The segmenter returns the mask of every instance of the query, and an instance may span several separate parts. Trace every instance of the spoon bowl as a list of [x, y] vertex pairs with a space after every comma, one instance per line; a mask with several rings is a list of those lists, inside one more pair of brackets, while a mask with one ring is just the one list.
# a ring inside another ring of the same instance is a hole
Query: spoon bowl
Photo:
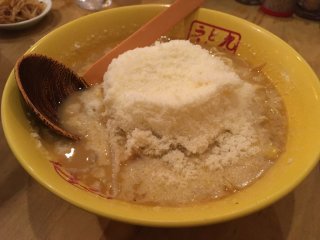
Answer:
[[14, 70], [18, 87], [26, 103], [33, 111], [40, 120], [51, 129], [57, 133], [73, 140], [78, 140], [80, 137], [64, 129], [59, 122], [58, 111], [59, 106], [68, 96], [76, 91], [79, 91], [87, 88], [88, 84], [70, 69], [53, 59], [43, 55], [35, 54], [31, 54], [22, 57], [17, 63]]

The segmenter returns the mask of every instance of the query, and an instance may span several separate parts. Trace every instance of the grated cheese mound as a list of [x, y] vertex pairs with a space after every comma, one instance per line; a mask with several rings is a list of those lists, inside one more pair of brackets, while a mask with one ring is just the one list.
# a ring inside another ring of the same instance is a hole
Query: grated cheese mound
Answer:
[[[219, 58], [212, 55], [206, 50], [185, 40], [175, 40], [164, 43], [157, 43], [153, 46], [131, 50], [121, 55], [111, 63], [104, 77], [105, 104], [108, 117], [114, 122], [113, 127], [117, 127], [126, 133], [127, 143], [124, 151], [128, 157], [142, 151], [145, 155], [160, 156], [166, 154], [171, 150], [180, 148], [185, 155], [205, 153], [209, 147], [224, 131], [228, 131], [229, 127], [224, 124], [226, 118], [239, 119], [250, 105], [255, 91], [255, 87], [245, 82], [227, 65]], [[248, 145], [248, 141], [242, 141], [247, 137], [243, 137], [233, 144]]]

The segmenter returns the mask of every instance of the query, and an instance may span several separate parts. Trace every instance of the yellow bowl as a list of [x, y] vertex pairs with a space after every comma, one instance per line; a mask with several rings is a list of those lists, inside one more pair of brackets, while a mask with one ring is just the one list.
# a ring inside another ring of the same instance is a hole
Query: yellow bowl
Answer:
[[[77, 186], [68, 183], [57, 174], [57, 166], [50, 162], [42, 149], [37, 147], [37, 142], [31, 135], [31, 127], [26, 117], [17, 87], [13, 73], [9, 77], [4, 90], [2, 102], [2, 122], [6, 138], [12, 150], [20, 163], [37, 181], [65, 200], [91, 212], [107, 217], [137, 224], [159, 226], [178, 226], [197, 225], [220, 222], [248, 214], [267, 206], [284, 196], [302, 181], [317, 163], [320, 149], [320, 132], [319, 128], [320, 116], [320, 87], [317, 77], [300, 55], [284, 42], [267, 31], [244, 20], [222, 13], [205, 9], [200, 9], [187, 18], [172, 31], [171, 36], [188, 38], [209, 45], [220, 46], [228, 51], [235, 52], [255, 65], [266, 64], [264, 71], [270, 77], [283, 98], [287, 109], [289, 125], [288, 141], [285, 152], [271, 169], [260, 179], [255, 183], [247, 188], [226, 198], [199, 205], [183, 207], [155, 207], [134, 204], [116, 200], [108, 200]], [[55, 30], [36, 43], [29, 51], [48, 55], [70, 66], [75, 62], [84, 61], [87, 52], [104, 44], [121, 40], [143, 23], [166, 7], [159, 5], [140, 5], [107, 10], [80, 18]]]

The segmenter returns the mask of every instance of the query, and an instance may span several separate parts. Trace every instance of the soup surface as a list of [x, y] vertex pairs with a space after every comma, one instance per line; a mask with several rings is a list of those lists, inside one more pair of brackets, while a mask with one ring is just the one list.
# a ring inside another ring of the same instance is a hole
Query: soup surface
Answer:
[[[98, 85], [72, 96], [60, 107], [60, 120], [66, 128], [82, 136], [81, 141], [73, 142], [45, 133], [42, 142], [52, 156], [52, 160], [60, 162], [64, 169], [84, 184], [105, 197], [146, 204], [173, 206], [204, 202], [223, 197], [238, 191], [254, 182], [276, 161], [285, 148], [287, 127], [286, 112], [280, 96], [274, 87], [263, 73], [263, 66], [252, 67], [236, 56], [210, 49], [205, 51], [217, 61], [214, 71], [218, 75], [219, 71], [230, 72], [231, 75], [222, 75], [213, 81], [215, 85], [205, 77], [193, 86], [193, 81], [198, 81], [199, 75], [190, 80], [190, 92], [186, 79], [182, 79], [183, 87], [179, 79], [176, 87], [171, 87], [175, 79], [170, 74], [170, 81], [159, 83], [163, 90], [153, 89], [155, 83], [145, 82], [133, 90], [127, 86], [139, 80], [132, 80], [138, 71], [129, 69], [135, 56], [124, 72], [117, 75], [117, 61], [106, 75], [104, 84]], [[159, 66], [161, 72], [166, 67], [161, 60]], [[121, 91], [116, 91], [117, 84], [123, 80], [126, 84], [117, 86]], [[176, 43], [175, 52], [179, 52], [179, 47], [183, 43]], [[199, 59], [199, 72], [205, 72], [207, 68], [201, 69], [201, 63]], [[162, 49], [160, 54], [165, 54], [165, 46], [160, 44]], [[119, 68], [125, 63], [119, 61]], [[190, 68], [196, 65], [193, 60]], [[145, 52], [138, 52], [139, 57]], [[173, 64], [169, 61], [168, 68]], [[212, 92], [206, 91], [211, 87]]]

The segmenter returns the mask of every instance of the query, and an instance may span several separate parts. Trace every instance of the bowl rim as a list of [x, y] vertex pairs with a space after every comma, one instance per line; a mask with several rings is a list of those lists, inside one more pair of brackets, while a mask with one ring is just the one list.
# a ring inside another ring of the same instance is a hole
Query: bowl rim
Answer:
[[[71, 196], [53, 186], [44, 179], [41, 178], [26, 161], [22, 160], [23, 159], [14, 145], [14, 139], [10, 136], [8, 131], [9, 119], [7, 119], [6, 113], [9, 107], [5, 105], [8, 93], [8, 89], [14, 84], [14, 80], [13, 71], [12, 71], [4, 88], [1, 107], [2, 123], [5, 136], [10, 147], [16, 158], [29, 174], [43, 186], [63, 199], [81, 208], [105, 217], [109, 217], [113, 219], [140, 225], [174, 227], [191, 226], [202, 225], [221, 222], [247, 215], [270, 205], [287, 194], [293, 189], [307, 176], [317, 163], [320, 155], [319, 150], [315, 157], [314, 155], [315, 160], [305, 170], [300, 176], [284, 187], [267, 198], [262, 199], [253, 206], [249, 206], [243, 207], [239, 212], [232, 212], [222, 215], [217, 219], [213, 217], [204, 219], [198, 217], [178, 221], [167, 219], [148, 219], [137, 216], [125, 216], [125, 215], [113, 212], [105, 212], [95, 207], [76, 200]], [[311, 70], [316, 78], [317, 77], [310, 66], [307, 63], [295, 50], [281, 39], [267, 30], [243, 19], [233, 16], [229, 14], [209, 9], [201, 8], [200, 11], [214, 12], [214, 14], [220, 14], [246, 24], [253, 28], [263, 32], [276, 39], [293, 51], [298, 58], [302, 59], [303, 63]], [[84, 16], [70, 22], [54, 30], [39, 40], [33, 47], [28, 50], [33, 49], [38, 44], [44, 41], [52, 33], [73, 23], [82, 19], [88, 18], [93, 14]], [[149, 4], [147, 5], [143, 5], [119, 7], [123, 9], [140, 8], [146, 7], [148, 8], [161, 7], [166, 7], [169, 5], [157, 4]], [[320, 85], [318, 82], [318, 87], [316, 92], [319, 97], [320, 95]], [[106, 10], [109, 11], [117, 11], [117, 8]], [[97, 14], [104, 14], [105, 11], [94, 13]], [[184, 209], [184, 207], [177, 207], [180, 209]]]
[[12, 23], [0, 24], [0, 30], [1, 28], [6, 29], [12, 29], [16, 27], [21, 27], [29, 24], [34, 23], [41, 19], [42, 18], [46, 15], [48, 14], [52, 7], [52, 0], [39, 0], [39, 2], [44, 2], [46, 5], [45, 9], [38, 15], [36, 17], [26, 20], [14, 23]]

